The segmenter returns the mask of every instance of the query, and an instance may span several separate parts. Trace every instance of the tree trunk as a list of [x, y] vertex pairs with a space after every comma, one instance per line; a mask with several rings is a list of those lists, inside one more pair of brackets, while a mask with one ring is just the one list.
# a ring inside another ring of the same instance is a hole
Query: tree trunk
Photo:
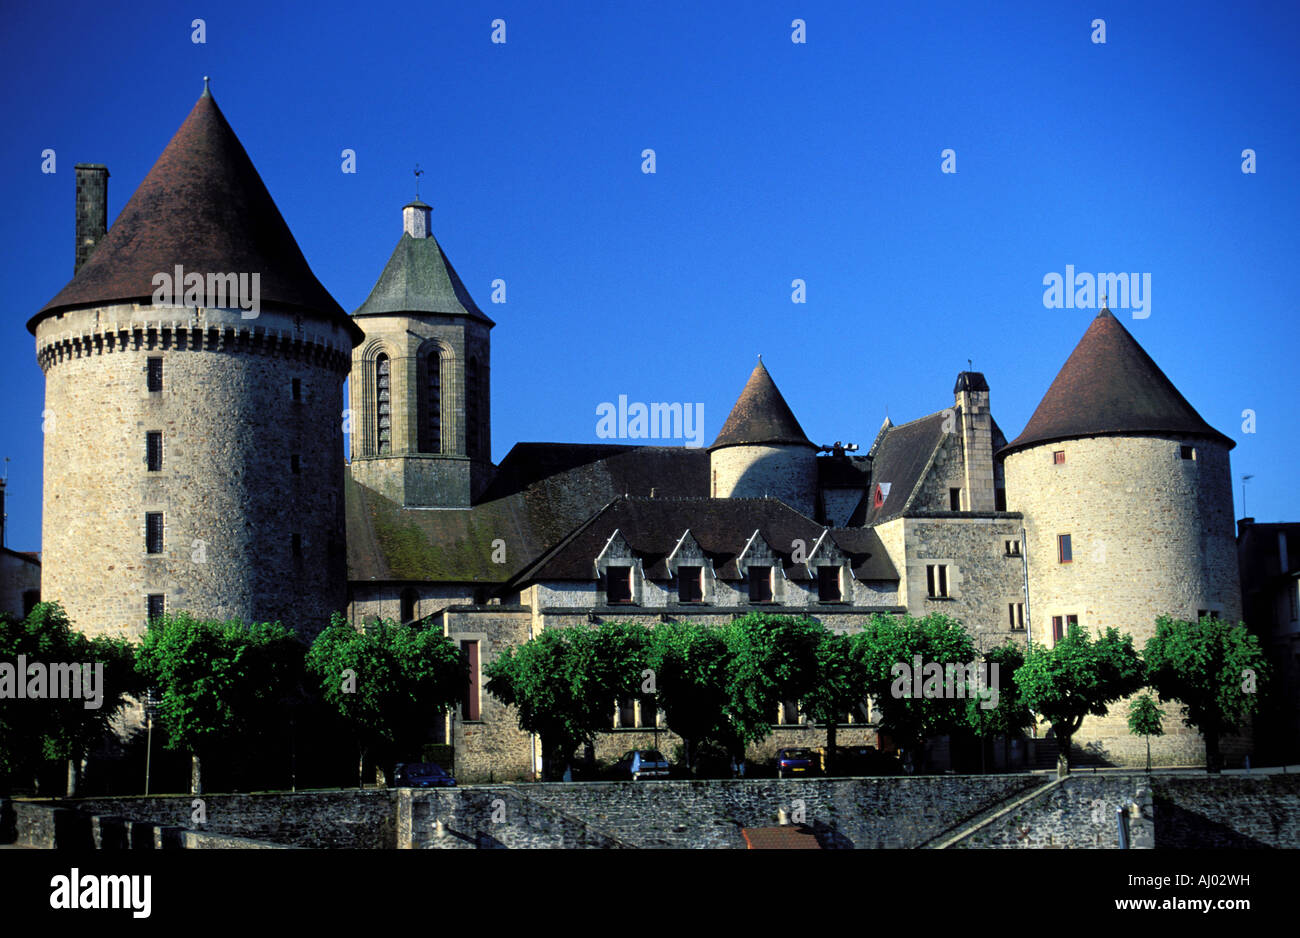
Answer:
[[1147, 754], [1146, 769], [1148, 775], [1151, 771], [1150, 738], [1149, 734], [1146, 738], [1146, 750]]
[[1219, 733], [1211, 731], [1204, 734], [1206, 750], [1206, 769], [1208, 774], [1220, 774], [1222, 770], [1222, 762]]
[[200, 755], [196, 752], [192, 753], [191, 770], [190, 793], [194, 795], [202, 794], [201, 767], [201, 762]]
[[826, 762], [825, 769], [827, 775], [832, 775], [837, 761], [837, 724], [833, 719], [827, 723], [826, 741]]
[[1057, 774], [1059, 778], [1067, 777], [1070, 773], [1070, 760], [1069, 762], [1072, 734], [1063, 734], [1057, 731], [1058, 753]]
[[358, 786], [359, 790], [364, 790], [365, 747], [359, 746], [358, 781]]
[[66, 797], [71, 798], [76, 797], [78, 793], [79, 783], [79, 758], [75, 752], [73, 755], [66, 760], [67, 773], [66, 790]]

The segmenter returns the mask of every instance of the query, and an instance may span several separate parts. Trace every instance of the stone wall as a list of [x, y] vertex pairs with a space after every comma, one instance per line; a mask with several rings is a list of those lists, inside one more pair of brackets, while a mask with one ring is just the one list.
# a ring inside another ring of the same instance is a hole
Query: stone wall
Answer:
[[810, 518], [816, 514], [818, 468], [816, 464], [816, 451], [812, 446], [792, 445], [739, 445], [723, 447], [710, 452], [711, 480], [711, 496], [717, 498], [758, 498], [768, 496], [779, 499]]
[[[1111, 626], [1131, 634], [1139, 651], [1154, 633], [1156, 618], [1164, 614], [1193, 620], [1201, 609], [1211, 609], [1233, 623], [1241, 618], [1241, 603], [1233, 526], [1228, 452], [1221, 445], [1193, 438], [1095, 437], [1044, 444], [1010, 454], [1005, 460], [1009, 508], [1024, 512], [1030, 577], [1031, 626], [1034, 641], [1052, 644], [1052, 616], [1078, 615], [1079, 625], [1091, 634]], [[1126, 732], [1127, 699], [1110, 708], [1109, 717], [1086, 719], [1076, 739], [1114, 763], [1135, 764], [1145, 759], [1145, 741]], [[1165, 736], [1152, 740], [1152, 760], [1159, 765], [1194, 764], [1204, 761], [1204, 744], [1194, 731], [1183, 726], [1175, 711], [1164, 720]], [[1058, 554], [1058, 535], [1071, 535], [1072, 561], [1061, 564]], [[1182, 459], [1182, 446], [1193, 447], [1195, 459]], [[1053, 452], [1064, 452], [1064, 463], [1054, 463]]]
[[[164, 594], [167, 612], [186, 610], [202, 616], [283, 622], [312, 635], [326, 625], [331, 612], [344, 609], [342, 385], [351, 342], [343, 327], [269, 309], [246, 321], [237, 310], [168, 308], [127, 304], [47, 316], [37, 327], [38, 358], [46, 376], [44, 434], [43, 599], [62, 602], [75, 627], [89, 634], [141, 635], [146, 624], [148, 594]], [[163, 552], [146, 553], [146, 512], [163, 513]], [[148, 471], [146, 433], [162, 432], [162, 471]], [[163, 363], [162, 391], [147, 390], [147, 359], [158, 357]], [[301, 554], [295, 557], [293, 535], [301, 537]], [[300, 400], [293, 400], [293, 380], [299, 380]]]

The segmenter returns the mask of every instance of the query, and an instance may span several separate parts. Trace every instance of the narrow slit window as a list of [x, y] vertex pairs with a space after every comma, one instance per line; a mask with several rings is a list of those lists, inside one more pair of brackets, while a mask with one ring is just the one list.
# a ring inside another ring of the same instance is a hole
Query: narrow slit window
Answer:
[[146, 516], [146, 549], [148, 554], [159, 554], [163, 552], [164, 517], [162, 512], [148, 512]]
[[162, 431], [150, 431], [146, 433], [147, 469], [151, 472], [157, 472], [162, 470], [163, 454]]

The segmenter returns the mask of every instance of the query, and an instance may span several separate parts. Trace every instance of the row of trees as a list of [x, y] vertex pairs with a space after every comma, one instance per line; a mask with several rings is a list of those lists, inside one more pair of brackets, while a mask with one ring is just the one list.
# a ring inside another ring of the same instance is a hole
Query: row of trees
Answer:
[[[1220, 771], [1219, 741], [1258, 711], [1266, 666], [1257, 641], [1243, 626], [1206, 618], [1194, 623], [1163, 617], [1140, 655], [1129, 636], [1111, 628], [1093, 638], [1076, 626], [1053, 646], [1007, 644], [981, 652], [959, 622], [945, 616], [872, 616], [861, 631], [850, 636], [834, 633], [812, 619], [753, 613], [719, 626], [670, 621], [649, 627], [629, 622], [546, 630], [526, 644], [504, 651], [486, 668], [489, 692], [516, 709], [522, 730], [540, 735], [546, 778], [571, 765], [577, 750], [609, 727], [610, 701], [638, 694], [652, 694], [669, 728], [683, 738], [690, 769], [702, 743], [715, 743], [740, 760], [746, 746], [771, 734], [771, 718], [782, 700], [798, 699], [809, 720], [827, 726], [827, 744], [832, 755], [843, 714], [872, 707], [871, 720], [921, 760], [925, 741], [946, 735], [979, 738], [1013, 735], [1033, 724], [1035, 713], [1052, 726], [1060, 747], [1059, 773], [1068, 774], [1071, 741], [1087, 716], [1105, 716], [1113, 704], [1150, 686], [1162, 701], [1176, 701], [1186, 708], [1185, 722], [1205, 736], [1208, 771]], [[939, 694], [901, 678], [899, 664], [910, 670], [916, 660], [943, 666], [998, 665], [998, 692], [992, 697], [966, 677]], [[1161, 712], [1147, 694], [1132, 704], [1130, 728], [1140, 734], [1159, 735]]]
[[0, 661], [24, 655], [28, 662], [71, 662], [103, 665], [105, 690], [98, 709], [86, 709], [84, 700], [18, 699], [0, 703], [0, 772], [11, 785], [33, 777], [47, 760], [67, 759], [71, 795], [82, 759], [134, 699], [152, 696], [167, 748], [191, 754], [191, 791], [201, 792], [203, 755], [237, 742], [261, 739], [290, 727], [330, 721], [352, 737], [359, 757], [359, 785], [368, 758], [383, 760], [417, 751], [437, 719], [464, 697], [469, 669], [459, 649], [438, 630], [379, 621], [359, 631], [337, 613], [309, 646], [281, 624], [207, 621], [183, 613], [156, 618], [138, 644], [111, 638], [89, 639], [73, 630], [58, 604], [38, 604], [25, 620], [0, 615]]
[[[1052, 647], [1008, 644], [981, 651], [961, 623], [945, 616], [872, 616], [856, 635], [836, 634], [810, 618], [753, 613], [721, 625], [616, 622], [545, 630], [524, 645], [508, 648], [486, 667], [487, 691], [516, 709], [520, 727], [541, 737], [546, 778], [573, 763], [575, 752], [608, 726], [612, 701], [639, 694], [652, 695], [669, 728], [685, 740], [688, 766], [693, 768], [702, 744], [714, 744], [742, 760], [746, 746], [768, 737], [780, 702], [795, 699], [813, 722], [826, 725], [832, 754], [843, 715], [871, 705], [870, 720], [923, 760], [924, 741], [946, 735], [986, 739], [1018, 733], [1038, 715], [1051, 725], [1059, 741], [1062, 773], [1069, 772], [1069, 744], [1086, 716], [1104, 716], [1116, 702], [1146, 688], [1185, 707], [1185, 722], [1205, 735], [1209, 771], [1220, 769], [1219, 740], [1258, 712], [1266, 668], [1257, 640], [1243, 627], [1205, 618], [1194, 624], [1163, 617], [1141, 654], [1114, 628], [1092, 638], [1076, 627]], [[0, 773], [12, 784], [52, 760], [68, 760], [70, 793], [82, 760], [129, 703], [151, 691], [168, 748], [191, 754], [191, 789], [199, 792], [204, 754], [286, 725], [330, 724], [351, 737], [357, 749], [359, 785], [368, 759], [381, 762], [415, 753], [437, 720], [464, 697], [469, 678], [466, 657], [440, 630], [382, 620], [359, 631], [337, 613], [309, 646], [280, 624], [205, 621], [180, 613], [152, 621], [141, 643], [77, 634], [57, 604], [44, 603], [23, 620], [0, 614], [0, 661], [74, 662], [103, 665], [102, 705], [87, 710], [82, 699], [6, 699], [0, 702]], [[997, 696], [985, 700], [965, 676], [940, 696], [899, 677], [898, 669], [919, 659], [929, 665], [998, 665]], [[1141, 697], [1129, 717], [1134, 732], [1160, 733], [1159, 709]]]

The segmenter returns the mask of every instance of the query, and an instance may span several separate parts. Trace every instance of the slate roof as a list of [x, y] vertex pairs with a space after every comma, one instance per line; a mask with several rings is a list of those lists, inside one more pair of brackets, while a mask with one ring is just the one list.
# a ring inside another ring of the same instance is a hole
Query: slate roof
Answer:
[[[896, 518], [904, 513], [935, 452], [942, 443], [946, 434], [943, 429], [945, 413], [941, 411], [898, 426], [886, 424], [870, 451], [872, 475], [870, 487], [850, 521], [852, 525], [875, 525]], [[888, 483], [889, 491], [882, 506], [876, 507], [873, 499], [879, 483]], [[960, 407], [953, 409], [960, 422]]]
[[434, 236], [415, 238], [404, 232], [369, 296], [354, 313], [355, 317], [396, 313], [435, 313], [466, 316], [494, 326], [494, 322], [479, 309]]
[[1232, 448], [1236, 443], [1207, 424], [1113, 314], [1105, 308], [1095, 318], [1045, 394], [1022, 433], [997, 454], [1000, 459], [1010, 453], [1037, 444], [1073, 438], [1108, 435], [1152, 434], [1207, 437]]
[[810, 442], [760, 359], [712, 446], [710, 450], [728, 446], [755, 444], [790, 444], [816, 447]]
[[[503, 584], [622, 493], [706, 494], [709, 480], [708, 453], [700, 448], [567, 444], [518, 443], [502, 461], [498, 474], [479, 502], [469, 509], [407, 509], [356, 483], [345, 471], [349, 579], [353, 581], [428, 581]], [[506, 564], [494, 564], [492, 542], [499, 538], [506, 542]]]
[[[785, 575], [792, 580], [808, 580], [807, 564], [793, 562], [791, 551], [794, 540], [801, 539], [810, 551], [825, 528], [777, 499], [650, 498], [621, 495], [519, 575], [518, 583], [595, 579], [594, 562], [616, 530], [640, 560], [649, 580], [666, 580], [671, 577], [665, 561], [687, 529], [711, 561], [716, 575], [723, 580], [741, 579], [737, 559], [756, 529], [781, 559]], [[854, 574], [860, 579], [896, 580], [898, 575], [876, 533], [869, 529], [837, 529], [831, 532], [831, 540], [850, 557]]]
[[153, 276], [181, 264], [187, 273], [260, 273], [260, 302], [312, 311], [347, 328], [356, 344], [363, 335], [312, 272], [292, 234], [243, 147], [207, 88], [106, 234], [73, 279], [27, 323], [31, 333], [43, 317], [63, 309], [149, 299], [155, 291]]

